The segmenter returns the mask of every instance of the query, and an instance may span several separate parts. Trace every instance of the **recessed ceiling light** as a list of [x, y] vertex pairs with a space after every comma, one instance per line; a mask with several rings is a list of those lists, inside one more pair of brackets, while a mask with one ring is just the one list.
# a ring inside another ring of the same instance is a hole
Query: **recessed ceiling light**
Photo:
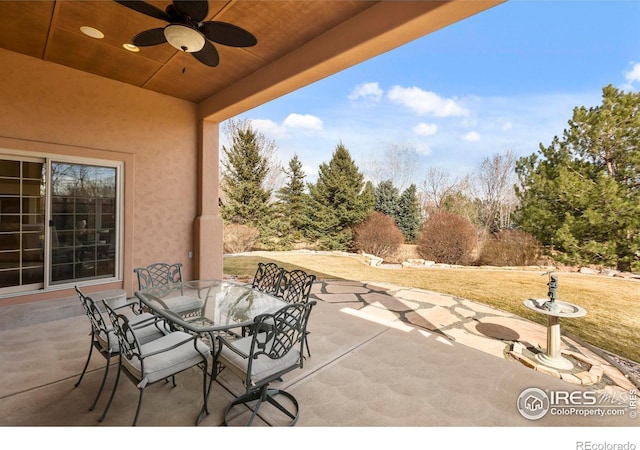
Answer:
[[99, 30], [95, 28], [87, 26], [83, 26], [81, 27], [80, 28], [81, 32], [88, 36], [93, 38], [100, 39], [104, 38], [104, 34]]
[[135, 45], [128, 43], [123, 44], [123, 46], [127, 51], [134, 52], [138, 52], [141, 50], [136, 46]]

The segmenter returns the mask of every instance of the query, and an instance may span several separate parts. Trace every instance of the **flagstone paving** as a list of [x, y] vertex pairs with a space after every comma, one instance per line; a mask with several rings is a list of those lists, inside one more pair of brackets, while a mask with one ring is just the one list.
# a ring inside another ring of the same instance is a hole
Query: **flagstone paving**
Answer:
[[637, 387], [614, 362], [607, 358], [605, 353], [563, 335], [562, 340], [562, 355], [570, 357], [580, 364], [570, 371], [560, 371], [540, 364], [532, 356], [537, 352], [545, 352], [547, 333], [546, 327], [504, 311], [499, 310], [465, 299], [417, 288], [409, 288], [388, 283], [332, 280], [320, 280], [315, 283], [312, 296], [324, 302], [341, 304], [357, 312], [359, 316], [421, 328], [502, 359], [508, 359], [549, 375], [572, 383], [606, 391], [626, 392]]

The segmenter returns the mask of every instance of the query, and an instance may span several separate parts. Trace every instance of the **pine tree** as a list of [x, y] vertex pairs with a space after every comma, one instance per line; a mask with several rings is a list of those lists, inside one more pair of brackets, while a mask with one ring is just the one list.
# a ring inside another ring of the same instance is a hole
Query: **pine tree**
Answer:
[[420, 211], [420, 207], [417, 196], [417, 187], [412, 183], [405, 191], [403, 191], [399, 199], [399, 213], [396, 222], [403, 234], [407, 243], [413, 243], [416, 241], [418, 233], [422, 220]]
[[521, 184], [517, 192], [521, 205], [517, 216], [518, 224], [544, 244], [561, 253], [567, 262], [581, 264], [616, 265], [621, 271], [640, 266], [640, 204], [639, 199], [640, 190], [640, 93], [624, 93], [611, 86], [603, 88], [603, 105], [593, 108], [576, 108], [562, 139], [555, 137], [549, 147], [540, 146], [540, 152], [519, 160], [516, 168]]
[[389, 180], [380, 182], [376, 188], [376, 197], [375, 210], [383, 213], [388, 216], [392, 217], [397, 223], [397, 219], [400, 213], [399, 202], [400, 192], [393, 184], [391, 180]]
[[310, 199], [307, 211], [307, 224], [306, 231], [308, 240], [318, 241], [322, 248], [346, 250], [351, 246], [352, 239], [351, 227], [363, 221], [373, 209], [375, 202], [374, 188], [370, 183], [364, 184], [364, 177], [359, 171], [346, 147], [341, 142], [336, 148], [329, 163], [320, 164], [317, 183], [308, 185]]
[[280, 223], [279, 232], [281, 236], [281, 240], [285, 246], [289, 246], [296, 240], [301, 239], [301, 231], [305, 222], [306, 212], [306, 208], [308, 197], [306, 193], [305, 179], [305, 175], [302, 169], [302, 165], [296, 153], [290, 161], [288, 167], [283, 169], [288, 181], [282, 188], [277, 191], [276, 196], [278, 200], [277, 207], [278, 218]]
[[263, 188], [263, 184], [269, 171], [268, 159], [264, 156], [256, 133], [248, 123], [246, 127], [236, 129], [236, 133], [232, 137], [232, 145], [228, 148], [223, 145], [223, 172], [222, 189], [225, 195], [225, 199], [220, 209], [223, 220], [234, 223], [259, 227], [269, 222], [271, 215], [270, 201], [271, 191]]

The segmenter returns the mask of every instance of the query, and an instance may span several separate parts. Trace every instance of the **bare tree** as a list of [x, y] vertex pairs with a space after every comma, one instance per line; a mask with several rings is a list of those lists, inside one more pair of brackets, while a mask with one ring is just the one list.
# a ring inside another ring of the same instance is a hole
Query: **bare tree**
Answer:
[[413, 147], [394, 144], [389, 146], [382, 152], [381, 159], [370, 162], [370, 166], [366, 173], [375, 185], [383, 181], [391, 181], [393, 185], [401, 191], [405, 190], [412, 183], [412, 179], [417, 169], [418, 163], [418, 153]]
[[454, 198], [459, 194], [463, 193], [467, 190], [468, 184], [468, 177], [461, 178], [452, 176], [445, 168], [432, 166], [427, 169], [425, 174], [425, 178], [420, 186], [423, 199], [423, 209], [426, 215], [432, 212], [444, 209], [445, 202]]
[[473, 189], [474, 195], [479, 205], [479, 225], [484, 228], [484, 232], [494, 232], [511, 227], [511, 215], [517, 204], [514, 187], [517, 181], [515, 167], [517, 158], [513, 151], [507, 151], [500, 154], [495, 154], [490, 157], [485, 157], [482, 161], [478, 170], [475, 174], [473, 181]]

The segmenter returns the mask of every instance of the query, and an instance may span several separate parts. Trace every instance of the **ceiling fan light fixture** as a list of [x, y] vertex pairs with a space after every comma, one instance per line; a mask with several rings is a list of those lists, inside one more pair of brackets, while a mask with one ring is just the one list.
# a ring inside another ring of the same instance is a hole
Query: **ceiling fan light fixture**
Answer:
[[180, 24], [170, 24], [164, 28], [164, 34], [167, 42], [178, 50], [191, 53], [201, 51], [205, 44], [205, 37], [198, 31], [188, 26]]

